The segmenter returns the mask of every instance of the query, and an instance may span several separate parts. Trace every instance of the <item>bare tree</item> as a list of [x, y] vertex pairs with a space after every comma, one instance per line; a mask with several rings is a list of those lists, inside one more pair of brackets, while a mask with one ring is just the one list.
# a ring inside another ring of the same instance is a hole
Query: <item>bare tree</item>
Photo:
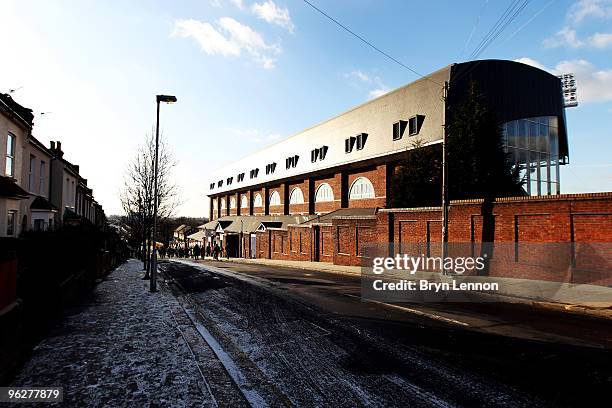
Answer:
[[[124, 183], [120, 196], [121, 203], [126, 216], [126, 222], [131, 232], [131, 241], [141, 247], [140, 255], [145, 267], [147, 280], [150, 269], [151, 246], [155, 244], [151, 242], [153, 224], [154, 192], [154, 171], [155, 139], [152, 133], [146, 136], [144, 143], [138, 149], [135, 155], [129, 163], [124, 176]], [[179, 203], [179, 189], [173, 178], [173, 171], [177, 163], [165, 142], [163, 136], [160, 134], [158, 161], [158, 218], [164, 220], [172, 216]]]

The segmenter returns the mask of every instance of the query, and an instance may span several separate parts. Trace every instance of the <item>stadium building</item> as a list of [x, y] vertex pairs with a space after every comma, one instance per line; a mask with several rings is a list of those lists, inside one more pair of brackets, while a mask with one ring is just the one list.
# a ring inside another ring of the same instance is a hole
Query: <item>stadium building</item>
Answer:
[[[513, 160], [521, 170], [526, 195], [535, 196], [558, 195], [560, 191], [559, 166], [568, 162], [569, 157], [562, 84], [559, 78], [538, 68], [516, 62], [500, 60], [483, 60], [450, 65], [405, 86], [358, 106], [221, 168], [209, 177], [208, 188], [210, 222], [204, 226], [210, 239], [221, 238], [223, 246], [227, 245], [234, 256], [257, 257], [273, 257], [274, 244], [268, 241], [266, 249], [258, 250], [257, 233], [295, 225], [312, 229], [329, 217], [371, 217], [390, 202], [392, 174], [406, 151], [418, 146], [427, 146], [441, 143], [443, 138], [443, 121], [452, 118], [454, 107], [464, 98], [473, 80], [497, 114], [504, 133], [504, 145]], [[325, 237], [311, 231], [308, 235], [309, 248], [303, 259], [324, 260], [322, 247], [326, 242]], [[446, 80], [450, 84], [447, 99], [443, 98], [443, 84]], [[249, 217], [249, 231], [242, 228], [247, 224], [244, 217]], [[302, 247], [301, 233], [298, 246]]]

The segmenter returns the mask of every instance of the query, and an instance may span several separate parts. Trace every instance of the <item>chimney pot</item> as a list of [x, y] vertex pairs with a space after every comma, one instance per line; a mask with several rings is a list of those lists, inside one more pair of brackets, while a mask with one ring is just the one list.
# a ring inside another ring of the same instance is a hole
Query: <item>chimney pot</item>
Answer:
[[55, 150], [56, 146], [55, 145], [55, 141], [51, 141], [50, 144], [50, 146], [51, 150]]

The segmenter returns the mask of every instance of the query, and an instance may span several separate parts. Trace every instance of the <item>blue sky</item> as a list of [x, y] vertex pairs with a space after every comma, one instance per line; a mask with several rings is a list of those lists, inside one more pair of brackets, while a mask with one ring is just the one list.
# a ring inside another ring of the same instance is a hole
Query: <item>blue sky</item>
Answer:
[[[42, 141], [61, 140], [68, 159], [81, 166], [81, 170], [108, 214], [120, 212], [118, 194], [127, 162], [154, 122], [156, 93], [177, 94], [178, 104], [162, 107], [162, 129], [178, 161], [175, 174], [182, 191], [181, 215], [206, 216], [205, 190], [210, 170], [344, 111], [375, 96], [413, 81], [418, 77], [365, 46], [299, 0], [99, 1], [2, 1], [0, 5], [3, 62], [0, 66], [0, 91], [18, 88], [13, 97], [36, 112], [52, 112], [36, 119], [34, 134]], [[562, 192], [612, 191], [611, 129], [612, 121], [612, 0], [567, 1], [533, 0], [479, 58], [518, 59], [556, 73], [576, 72], [580, 107], [567, 110], [571, 164], [562, 169]], [[311, 1], [398, 59], [423, 74], [466, 59], [508, 6], [511, 0], [445, 1], [357, 0]]]

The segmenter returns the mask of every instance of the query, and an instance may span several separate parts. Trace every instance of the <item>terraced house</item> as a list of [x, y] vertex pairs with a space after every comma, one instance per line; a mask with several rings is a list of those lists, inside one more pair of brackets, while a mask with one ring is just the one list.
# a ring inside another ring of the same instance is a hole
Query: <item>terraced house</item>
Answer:
[[52, 229], [66, 222], [80, 222], [84, 220], [100, 226], [104, 223], [105, 216], [102, 207], [93, 199], [92, 190], [87, 187], [87, 180], [79, 175], [79, 168], [64, 159], [60, 142], [52, 142], [50, 148], [45, 147], [32, 133], [34, 122], [34, 116], [31, 110], [20, 105], [8, 94], [0, 94], [0, 168], [2, 172], [0, 176], [0, 237], [17, 237], [22, 231]]

